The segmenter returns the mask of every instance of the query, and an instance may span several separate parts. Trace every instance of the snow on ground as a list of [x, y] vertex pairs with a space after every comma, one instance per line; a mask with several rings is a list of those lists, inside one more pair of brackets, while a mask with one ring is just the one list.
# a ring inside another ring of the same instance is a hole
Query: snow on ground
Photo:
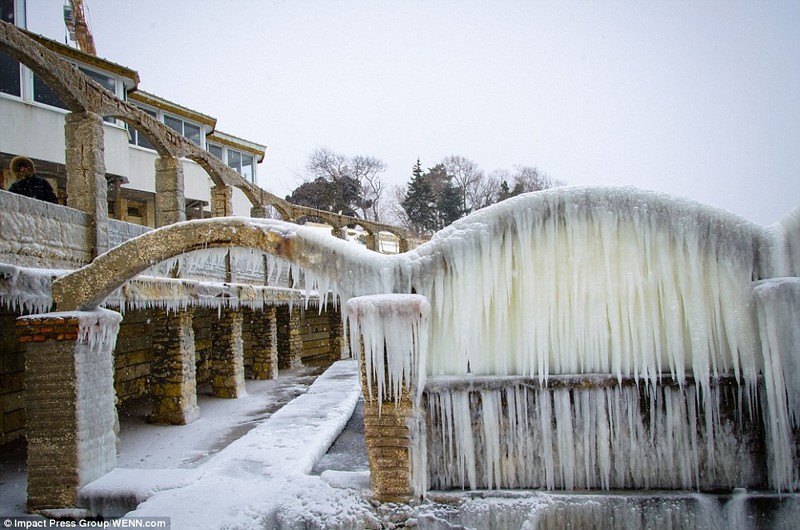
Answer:
[[[198, 398], [202, 417], [185, 427], [147, 424], [148, 403], [128, 405], [120, 411], [120, 450], [117, 469], [86, 487], [81, 494], [93, 508], [110, 517], [120, 516], [141, 502], [148, 501], [131, 515], [158, 514], [172, 518], [172, 528], [250, 528], [293, 527], [310, 523], [322, 529], [332, 517], [339, 524], [361, 525], [368, 516], [369, 474], [366, 464], [352, 453], [364, 450], [357, 420], [348, 422], [359, 399], [358, 367], [355, 361], [339, 361], [318, 378], [319, 368], [301, 368], [282, 371], [277, 380], [247, 381], [247, 395], [236, 400], [217, 399], [201, 392]], [[0, 460], [0, 515], [24, 516], [26, 480], [23, 442], [4, 445]], [[322, 458], [335, 439], [339, 448]], [[346, 423], [349, 431], [336, 440]], [[314, 475], [307, 475], [315, 464]]]
[[88, 486], [82, 493], [94, 499], [113, 497], [134, 496], [139, 500], [149, 497], [127, 516], [170, 517], [173, 528], [269, 528], [328, 527], [332, 521], [341, 526], [359, 526], [370, 517], [368, 474], [363, 471], [352, 474], [341, 472], [326, 472], [321, 476], [309, 475], [315, 463], [320, 460], [345, 426], [352, 414], [360, 395], [357, 365], [355, 361], [339, 361], [317, 379], [305, 393], [297, 397], [255, 428], [194, 468], [165, 474], [161, 471], [118, 469]]

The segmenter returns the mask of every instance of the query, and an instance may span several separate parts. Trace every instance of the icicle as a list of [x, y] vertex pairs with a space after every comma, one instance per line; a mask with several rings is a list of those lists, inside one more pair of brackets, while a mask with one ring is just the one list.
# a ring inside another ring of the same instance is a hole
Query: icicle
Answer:
[[411, 391], [414, 402], [418, 404], [424, 387], [427, 357], [427, 320], [430, 310], [428, 302], [420, 295], [374, 295], [349, 299], [346, 306], [350, 330], [350, 343], [355, 346], [363, 342], [363, 347], [369, 400], [373, 399], [372, 391], [374, 379], [376, 389], [379, 412], [384, 401], [394, 400], [398, 404], [403, 391]]

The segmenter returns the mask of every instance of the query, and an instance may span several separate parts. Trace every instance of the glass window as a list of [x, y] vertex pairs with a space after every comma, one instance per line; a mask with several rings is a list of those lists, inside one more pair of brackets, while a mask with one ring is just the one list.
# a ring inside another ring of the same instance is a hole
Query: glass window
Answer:
[[254, 157], [251, 155], [242, 153], [241, 158], [241, 170], [240, 172], [245, 179], [252, 182], [254, 181]]
[[0, 52], [0, 92], [17, 96], [21, 96], [20, 69], [20, 63], [5, 53]]
[[[79, 70], [107, 90], [109, 90], [112, 94], [116, 95], [116, 82], [114, 78], [105, 75], [79, 66]], [[103, 120], [109, 123], [116, 123], [116, 119], [109, 117], [104, 117]]]
[[186, 122], [184, 122], [184, 136], [189, 140], [197, 145], [201, 145], [201, 136], [200, 127], [196, 125]]
[[[138, 130], [134, 128], [129, 126], [129, 143], [142, 147], [150, 149], [155, 149], [152, 145], [143, 134], [141, 134]], [[141, 107], [138, 109], [148, 114], [154, 118], [158, 117], [157, 116], [156, 112]]]
[[183, 135], [183, 122], [181, 119], [165, 114], [164, 117], [164, 123], [168, 126], [176, 131], [182, 135]]
[[218, 145], [210, 143], [207, 144], [207, 149], [209, 153], [221, 160], [222, 160], [222, 147]]
[[64, 109], [68, 109], [66, 106], [55, 93], [39, 76], [34, 73], [33, 75], [34, 95], [34, 101], [48, 105]]
[[241, 172], [241, 154], [237, 151], [232, 150], [228, 148], [228, 159], [227, 164], [238, 172]]
[[116, 95], [116, 82], [114, 78], [105, 75], [85, 68], [83, 67], [79, 67], [79, 70], [85, 74], [90, 78], [111, 92]]
[[0, 0], [0, 20], [11, 24], [15, 24], [15, 19], [14, 0]]

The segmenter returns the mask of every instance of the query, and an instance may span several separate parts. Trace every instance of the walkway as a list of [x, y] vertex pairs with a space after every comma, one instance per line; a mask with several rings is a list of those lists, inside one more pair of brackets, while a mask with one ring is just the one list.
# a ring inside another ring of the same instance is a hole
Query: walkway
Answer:
[[[82, 494], [93, 509], [110, 517], [120, 516], [141, 502], [148, 501], [130, 515], [171, 517], [173, 528], [245, 528], [276, 527], [278, 518], [313, 521], [321, 516], [313, 510], [328, 503], [340, 510], [342, 506], [359, 505], [368, 495], [369, 480], [367, 471], [355, 473], [324, 471], [321, 477], [307, 474], [336, 438], [352, 414], [360, 394], [356, 361], [339, 361], [317, 378], [318, 369], [304, 368], [283, 371], [276, 380], [247, 381], [248, 395], [237, 400], [221, 400], [200, 395], [201, 418], [187, 426], [159, 426], [144, 422], [146, 407], [121, 410], [121, 449], [117, 469], [85, 488]], [[5, 447], [0, 467], [0, 515], [24, 515], [25, 490], [24, 451], [10, 445]], [[356, 511], [363, 517], [365, 506]]]

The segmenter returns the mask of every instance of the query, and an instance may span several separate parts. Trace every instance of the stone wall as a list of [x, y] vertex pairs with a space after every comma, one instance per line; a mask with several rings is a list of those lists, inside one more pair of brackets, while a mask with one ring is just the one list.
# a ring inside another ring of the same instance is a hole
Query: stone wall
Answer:
[[0, 262], [18, 266], [44, 268], [69, 269], [79, 268], [91, 260], [90, 230], [91, 222], [87, 214], [68, 207], [37, 200], [0, 190]]
[[0, 445], [13, 441], [23, 436], [25, 423], [24, 410], [24, 351], [22, 344], [18, 342], [15, 327], [15, 321], [18, 314], [3, 310], [0, 314]]
[[195, 308], [193, 324], [195, 340], [196, 370], [197, 381], [198, 385], [204, 384], [210, 381], [211, 376], [210, 365], [210, 361], [212, 345], [212, 329], [217, 320], [217, 310], [209, 308]]
[[302, 352], [301, 357], [303, 365], [328, 364], [340, 359], [340, 352], [332, 341], [331, 332], [338, 333], [341, 337], [340, 331], [333, 328], [330, 313], [338, 316], [338, 312], [327, 308], [320, 314], [317, 308], [311, 307], [301, 315], [300, 334], [302, 342]]
[[[247, 378], [264, 379], [276, 377], [278, 373], [278, 350], [287, 368], [305, 364], [326, 366], [341, 357], [341, 314], [329, 308], [320, 315], [315, 307], [303, 312], [298, 305], [294, 307], [290, 318], [288, 306], [267, 306], [262, 310], [243, 308], [242, 339], [244, 354], [245, 374]], [[167, 325], [168, 315], [165, 309], [126, 310], [122, 319], [114, 353], [114, 384], [118, 405], [152, 395], [154, 354], [153, 339], [157, 331]], [[2, 309], [0, 313], [0, 409], [0, 445], [25, 436], [25, 408], [24, 377], [25, 347], [18, 340], [15, 323], [21, 313]], [[213, 308], [195, 308], [192, 324], [194, 335], [197, 386], [203, 386], [211, 382], [212, 366], [213, 330], [219, 326], [218, 310]], [[278, 330], [280, 320], [283, 324], [280, 341]]]
[[130, 400], [142, 397], [150, 391], [150, 377], [153, 359], [152, 337], [160, 319], [163, 319], [163, 311], [157, 310], [144, 310], [142, 311], [131, 311], [126, 313], [120, 327], [114, 355], [115, 359], [115, 388], [118, 401], [120, 405]]

